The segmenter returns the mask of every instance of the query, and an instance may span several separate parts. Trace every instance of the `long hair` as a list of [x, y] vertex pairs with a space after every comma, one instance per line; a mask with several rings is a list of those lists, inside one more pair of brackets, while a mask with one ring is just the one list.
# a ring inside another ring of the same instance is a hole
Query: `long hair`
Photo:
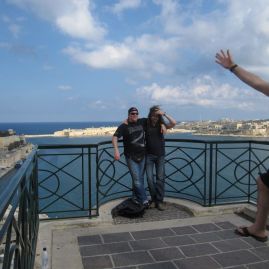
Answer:
[[[148, 114], [147, 123], [148, 127], [151, 126], [151, 119], [152, 113], [153, 115], [156, 111], [160, 110], [160, 106], [159, 105], [155, 105], [151, 107]], [[163, 119], [161, 115], [159, 115], [157, 124], [160, 128], [161, 127], [161, 123], [163, 123]]]

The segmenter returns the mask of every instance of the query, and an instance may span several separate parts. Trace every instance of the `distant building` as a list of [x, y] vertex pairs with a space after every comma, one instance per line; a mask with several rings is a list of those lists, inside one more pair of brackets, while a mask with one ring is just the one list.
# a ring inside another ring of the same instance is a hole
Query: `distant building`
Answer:
[[21, 135], [20, 136], [16, 135], [14, 131], [10, 129], [11, 130], [4, 131], [0, 131], [1, 135], [0, 136], [0, 169], [5, 171], [10, 169], [14, 167], [15, 163], [22, 159], [26, 158], [28, 154], [32, 151], [34, 145], [26, 143], [25, 137]]
[[6, 150], [4, 149], [11, 150], [15, 148], [19, 147], [25, 144], [26, 144], [26, 142], [24, 136], [11, 135], [9, 136], [0, 137], [0, 150]]
[[265, 136], [263, 137], [269, 136], [269, 120], [260, 120], [238, 121], [226, 119], [223, 119], [219, 121], [203, 121], [183, 122], [177, 125], [175, 128], [180, 129], [184, 129], [194, 131], [199, 134], [224, 135], [234, 135], [257, 136]]

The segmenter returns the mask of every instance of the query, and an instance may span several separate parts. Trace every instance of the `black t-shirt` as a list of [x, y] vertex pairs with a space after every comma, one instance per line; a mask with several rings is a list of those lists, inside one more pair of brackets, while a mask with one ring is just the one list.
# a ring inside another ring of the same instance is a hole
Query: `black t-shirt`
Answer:
[[123, 137], [124, 150], [124, 154], [128, 157], [130, 157], [134, 155], [145, 155], [145, 131], [147, 119], [145, 118], [140, 118], [142, 119], [138, 119], [136, 123], [131, 123], [125, 124], [121, 124], [117, 129], [113, 136], [115, 136], [119, 138]]
[[148, 125], [146, 131], [146, 149], [148, 154], [152, 154], [157, 156], [161, 156], [165, 155], [165, 142], [163, 134], [161, 132], [161, 128], [159, 125], [155, 126], [152, 126]]

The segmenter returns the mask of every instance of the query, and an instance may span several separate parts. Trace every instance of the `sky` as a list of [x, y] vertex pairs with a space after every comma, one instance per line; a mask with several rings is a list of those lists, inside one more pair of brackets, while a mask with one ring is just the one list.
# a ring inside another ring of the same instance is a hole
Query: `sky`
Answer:
[[0, 122], [120, 121], [126, 118], [128, 107], [137, 106], [141, 117], [146, 117], [149, 109], [152, 105], [160, 105], [162, 109], [179, 121], [200, 120], [217, 120], [225, 118], [240, 120], [269, 118], [268, 110], [269, 100], [265, 95], [254, 90], [236, 78], [234, 74], [215, 63], [215, 55], [221, 49], [229, 49], [235, 62], [239, 65], [269, 81], [269, 0], [77, 0], [0, 0]]

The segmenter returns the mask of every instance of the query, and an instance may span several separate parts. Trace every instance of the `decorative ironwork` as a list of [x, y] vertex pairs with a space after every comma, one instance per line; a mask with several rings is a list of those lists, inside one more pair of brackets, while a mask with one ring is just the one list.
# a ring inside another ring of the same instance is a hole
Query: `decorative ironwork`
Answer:
[[184, 141], [179, 143], [174, 141], [169, 141], [171, 142], [166, 142], [166, 151], [165, 164], [166, 176], [165, 180], [166, 186], [166, 196], [171, 196], [177, 198], [189, 199], [190, 200], [195, 201], [201, 204], [206, 205], [206, 172], [207, 172], [205, 164], [206, 164], [206, 154], [207, 152], [204, 143], [194, 142], [190, 142]]
[[[165, 181], [166, 197], [171, 197], [190, 200], [205, 206], [245, 202], [256, 203], [256, 186], [255, 179], [259, 172], [265, 171], [265, 167], [269, 167], [269, 143], [261, 141], [237, 140], [217, 141], [166, 139], [166, 148], [165, 164], [166, 176]], [[123, 154], [123, 149], [120, 142], [121, 160], [114, 161], [114, 153], [111, 141], [106, 141], [101, 143], [92, 145], [63, 145], [41, 146], [38, 154], [39, 160], [40, 213], [47, 213], [49, 218], [58, 217], [97, 216], [100, 205], [112, 200], [123, 197], [130, 196], [132, 192], [132, 182]]]
[[97, 147], [94, 145], [66, 145], [62, 146], [58, 145], [53, 145], [49, 146], [39, 146], [38, 159], [39, 157], [39, 190], [40, 212], [46, 214], [50, 217], [59, 218], [66, 217], [70, 218], [78, 216], [96, 216], [96, 191], [92, 192], [92, 176], [94, 170], [92, 169], [96, 164], [96, 160], [91, 156], [97, 153], [92, 151]]
[[257, 196], [256, 179], [260, 172], [265, 172], [269, 166], [269, 146], [268, 142], [252, 141], [248, 141], [244, 142], [240, 141], [229, 141], [229, 143], [216, 144], [215, 150], [216, 156], [215, 155], [216, 162], [214, 167], [215, 171], [215, 177], [214, 204], [221, 204], [229, 202], [235, 203], [236, 201], [255, 203]]
[[37, 158], [36, 153], [34, 150], [31, 155], [30, 155], [19, 170], [11, 176], [8, 179], [8, 184], [6, 184], [5, 188], [1, 188], [0, 195], [0, 252], [3, 256], [3, 263], [0, 262], [0, 267], [7, 269], [11, 268], [32, 269], [34, 265], [36, 245], [39, 225], [38, 210], [38, 193], [37, 170]]

